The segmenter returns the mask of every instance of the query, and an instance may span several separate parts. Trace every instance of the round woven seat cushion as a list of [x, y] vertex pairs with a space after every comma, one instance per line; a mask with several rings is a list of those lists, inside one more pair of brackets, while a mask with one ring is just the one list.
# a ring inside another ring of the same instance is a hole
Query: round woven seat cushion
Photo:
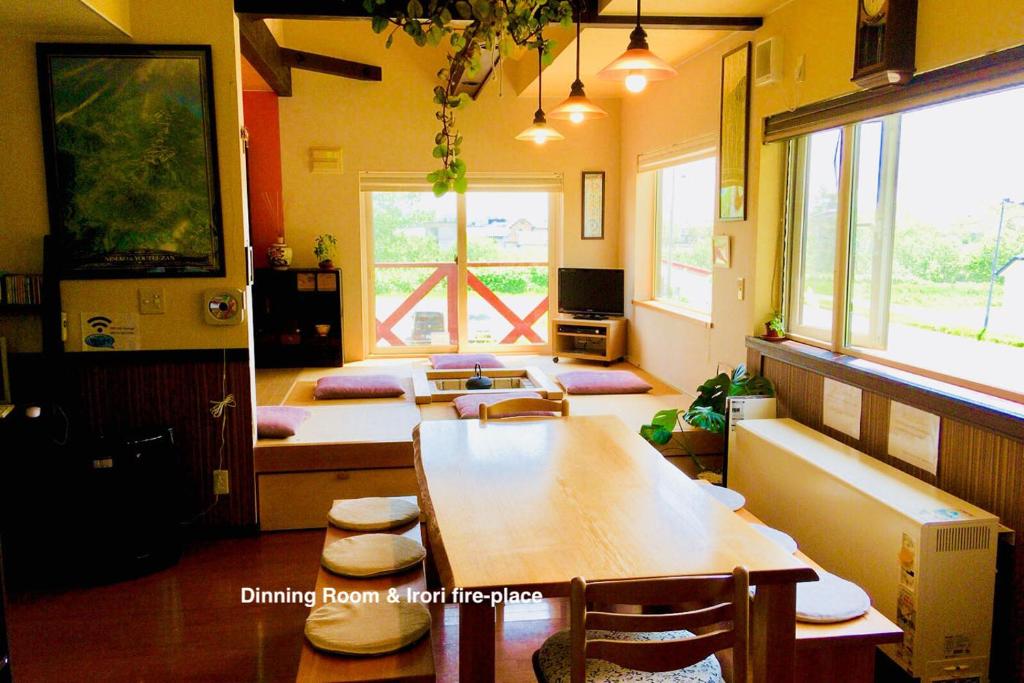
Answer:
[[845, 621], [861, 616], [870, 610], [870, 598], [864, 590], [854, 583], [822, 570], [817, 570], [819, 581], [798, 583], [796, 594], [796, 620], [814, 623], [831, 623]]
[[379, 531], [398, 527], [417, 521], [420, 512], [416, 503], [401, 498], [391, 497], [369, 497], [337, 501], [328, 513], [328, 519], [331, 524], [343, 529], [362, 531]]
[[777, 529], [760, 524], [752, 524], [751, 526], [762, 535], [776, 543], [786, 551], [791, 554], [796, 552], [798, 548], [796, 541], [789, 535]]
[[[713, 654], [705, 659], [684, 669], [662, 672], [642, 672], [622, 667], [603, 660], [586, 659], [586, 681], [621, 682], [686, 683], [719, 683], [723, 682], [721, 666]], [[536, 654], [536, 665], [543, 674], [546, 683], [570, 683], [570, 639], [568, 630], [561, 630], [547, 639]], [[591, 630], [587, 632], [587, 639], [632, 640], [641, 641], [672, 640], [694, 637], [692, 633], [684, 630], [661, 632], [628, 632]]]
[[377, 655], [396, 651], [419, 640], [430, 630], [431, 618], [428, 610], [424, 605], [402, 601], [390, 604], [382, 594], [378, 603], [328, 603], [314, 610], [306, 620], [305, 635], [311, 645], [317, 649], [335, 653], [354, 655]]
[[714, 485], [706, 485], [701, 488], [702, 491], [728, 507], [731, 511], [736, 511], [742, 508], [745, 504], [745, 497], [740, 493], [731, 489]]
[[369, 533], [338, 540], [325, 547], [322, 554], [321, 562], [324, 567], [335, 574], [357, 578], [370, 577], [396, 573], [417, 565], [426, 555], [425, 548], [419, 542], [403, 536], [383, 533]]

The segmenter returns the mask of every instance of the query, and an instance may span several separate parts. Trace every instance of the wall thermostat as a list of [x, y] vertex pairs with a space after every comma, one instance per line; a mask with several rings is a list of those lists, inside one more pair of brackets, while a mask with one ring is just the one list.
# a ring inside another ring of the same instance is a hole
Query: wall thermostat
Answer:
[[222, 288], [218, 289], [208, 289], [203, 292], [203, 316], [206, 323], [212, 325], [239, 325], [244, 319], [244, 295], [240, 290], [232, 288]]

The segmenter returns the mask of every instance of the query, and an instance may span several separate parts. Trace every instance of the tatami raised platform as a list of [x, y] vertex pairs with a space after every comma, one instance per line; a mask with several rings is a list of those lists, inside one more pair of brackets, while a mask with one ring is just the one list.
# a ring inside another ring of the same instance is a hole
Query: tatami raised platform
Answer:
[[[412, 430], [420, 421], [458, 419], [451, 402], [416, 403], [414, 380], [420, 381], [430, 366], [427, 358], [361, 360], [343, 367], [284, 370], [256, 370], [256, 392], [258, 405], [285, 405], [305, 407], [311, 415], [294, 436], [286, 439], [260, 439], [256, 444], [254, 461], [257, 483], [261, 530], [323, 527], [325, 523], [322, 512], [326, 503], [340, 497], [415, 495], [416, 487], [412, 456]], [[610, 369], [631, 371], [654, 387], [648, 394], [568, 395], [573, 415], [616, 415], [630, 428], [638, 431], [660, 409], [685, 407], [693, 399], [629, 363], [615, 363]], [[375, 399], [317, 400], [312, 397], [317, 380], [328, 375], [388, 374], [400, 378], [407, 392], [402, 397]], [[508, 368], [535, 368], [553, 388], [558, 374], [574, 370], [606, 371], [606, 367], [584, 362], [553, 362], [550, 356], [509, 356], [500, 356]]]

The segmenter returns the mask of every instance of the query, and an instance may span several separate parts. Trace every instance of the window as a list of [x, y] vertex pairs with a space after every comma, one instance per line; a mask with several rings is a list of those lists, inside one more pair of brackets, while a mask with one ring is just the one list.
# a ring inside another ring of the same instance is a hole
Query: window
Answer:
[[[852, 144], [836, 143], [840, 130], [812, 134], [791, 143], [792, 160], [788, 318], [791, 333], [829, 343], [833, 348], [1018, 399], [1024, 394], [1024, 168], [1024, 87], [1017, 87], [861, 122], [841, 129]], [[832, 196], [826, 202], [819, 180], [826, 162], [817, 152], [828, 145], [836, 155], [835, 176], [827, 179]], [[840, 302], [839, 329], [829, 328], [833, 300]], [[844, 252], [829, 273], [829, 251], [834, 259], [837, 243]]]
[[549, 283], [552, 268], [551, 249], [559, 224], [561, 178], [556, 176], [477, 176], [466, 194], [450, 193], [438, 199], [424, 186], [419, 175], [365, 173], [359, 178], [364, 202], [364, 230], [370, 266], [366, 306], [370, 352], [383, 354], [436, 351], [521, 349], [540, 350], [547, 348], [550, 306]]
[[794, 182], [792, 214], [795, 228], [792, 258], [793, 263], [791, 321], [792, 330], [817, 340], [828, 341], [832, 328], [840, 164], [843, 137], [841, 130], [835, 129], [812, 134], [798, 141], [795, 149], [796, 163], [799, 172]]
[[715, 160], [713, 155], [657, 170], [656, 187], [654, 290], [655, 299], [710, 316], [712, 293], [712, 241], [715, 205]]

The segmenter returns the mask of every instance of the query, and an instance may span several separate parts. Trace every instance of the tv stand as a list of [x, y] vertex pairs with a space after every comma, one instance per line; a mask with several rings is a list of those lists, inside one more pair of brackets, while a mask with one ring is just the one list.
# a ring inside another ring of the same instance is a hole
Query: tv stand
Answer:
[[553, 360], [557, 363], [561, 357], [602, 362], [607, 366], [612, 362], [624, 358], [626, 351], [626, 328], [627, 322], [625, 318], [610, 318], [600, 319], [572, 317], [558, 317], [553, 320], [554, 329], [553, 340]]

